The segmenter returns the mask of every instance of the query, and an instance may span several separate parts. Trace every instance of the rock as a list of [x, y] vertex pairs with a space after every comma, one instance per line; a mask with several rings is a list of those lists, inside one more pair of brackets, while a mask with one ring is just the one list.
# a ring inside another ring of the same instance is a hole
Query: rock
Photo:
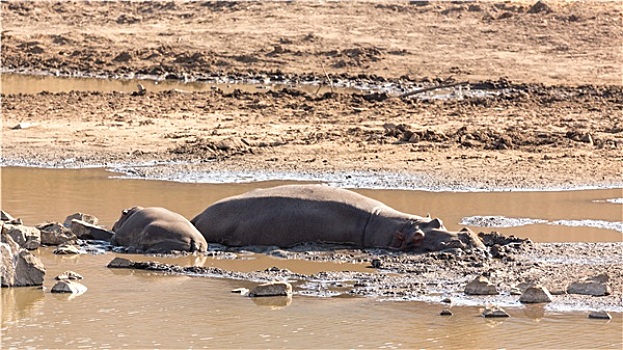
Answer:
[[22, 225], [4, 224], [2, 230], [2, 235], [6, 234], [10, 236], [15, 242], [23, 248], [31, 250], [37, 249], [41, 244], [41, 234], [39, 230], [35, 227], [28, 226]]
[[510, 315], [503, 309], [499, 307], [495, 306], [490, 306], [492, 307], [486, 307], [482, 314], [483, 317], [488, 318], [497, 318], [510, 317]]
[[554, 11], [548, 6], [548, 5], [541, 1], [537, 1], [533, 6], [528, 9], [527, 13], [532, 14], [543, 13], [550, 13]]
[[289, 283], [285, 282], [271, 282], [263, 284], [257, 286], [250, 291], [248, 295], [251, 297], [259, 297], [282, 296], [292, 296], [292, 287]]
[[248, 295], [249, 291], [247, 288], [237, 288], [230, 291], [233, 293], [235, 293], [243, 295]]
[[519, 300], [522, 303], [547, 303], [553, 300], [552, 296], [546, 288], [540, 285], [536, 285], [528, 288], [524, 291]]
[[612, 318], [612, 317], [608, 312], [604, 311], [593, 311], [589, 314], [588, 318], [595, 319], [604, 319], [611, 320]]
[[28, 251], [22, 248], [8, 235], [2, 234], [0, 246], [0, 251], [2, 256], [1, 275], [1, 287], [8, 287], [31, 286], [38, 286], [43, 284], [45, 273], [45, 268], [42, 262]]
[[23, 223], [21, 219], [12, 217], [11, 215], [4, 211], [0, 210], [0, 220], [5, 223], [18, 225], [22, 225]]
[[444, 309], [438, 314], [441, 316], [451, 316], [454, 314], [448, 309]]
[[134, 263], [130, 260], [124, 258], [116, 257], [106, 266], [109, 268], [132, 268], [132, 267]]
[[471, 282], [466, 285], [464, 292], [469, 295], [497, 295], [498, 293], [496, 288], [494, 284], [489, 281], [485, 276], [479, 276]]
[[68, 270], [59, 275], [55, 277], [55, 280], [82, 280], [83, 278], [84, 277], [75, 272]]
[[373, 268], [377, 268], [377, 269], [381, 267], [382, 265], [382, 261], [380, 259], [376, 258], [372, 260], [371, 264]]
[[65, 293], [78, 294], [82, 294], [87, 291], [87, 287], [78, 282], [67, 280], [61, 280], [54, 285], [51, 290], [52, 293]]
[[0, 220], [3, 221], [11, 221], [15, 219], [9, 214], [3, 210], [0, 210]]
[[80, 254], [80, 252], [79, 247], [71, 244], [62, 244], [57, 247], [53, 252], [54, 254], [61, 255], [65, 255]]
[[93, 239], [98, 240], [109, 241], [114, 234], [113, 232], [81, 220], [73, 219], [70, 225], [71, 232], [76, 235], [80, 239]]
[[49, 222], [51, 223], [40, 224], [35, 227], [40, 230], [41, 234], [41, 244], [47, 245], [51, 245], [72, 244], [76, 243], [77, 237], [69, 229], [57, 222]]
[[446, 303], [451, 304], [452, 302], [453, 301], [449, 298], [447, 297], [441, 300], [442, 303]]
[[68, 228], [71, 228], [71, 224], [74, 219], [86, 222], [93, 225], [97, 225], [99, 221], [97, 217], [91, 215], [78, 212], [71, 215], [67, 216], [65, 220], [63, 225]]
[[27, 122], [21, 122], [13, 127], [11, 128], [14, 130], [18, 130], [27, 129], [32, 127], [36, 125], [35, 124]]
[[610, 295], [612, 292], [611, 288], [608, 283], [609, 279], [608, 275], [604, 273], [596, 276], [590, 277], [578, 282], [571, 283], [567, 289], [567, 293], [572, 294], [578, 294], [596, 296], [603, 296]]

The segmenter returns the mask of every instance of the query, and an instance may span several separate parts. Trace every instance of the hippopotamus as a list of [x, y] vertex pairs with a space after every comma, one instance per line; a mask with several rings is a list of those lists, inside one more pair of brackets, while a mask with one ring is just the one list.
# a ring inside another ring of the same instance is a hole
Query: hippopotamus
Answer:
[[117, 246], [133, 247], [145, 253], [168, 253], [174, 251], [203, 252], [207, 250], [208, 245], [202, 234], [185, 218], [181, 215], [163, 208], [155, 207], [148, 208], [135, 207], [123, 210], [120, 218], [113, 226], [114, 234], [111, 239], [111, 244]]
[[484, 245], [474, 233], [467, 229], [456, 232], [447, 231], [441, 220], [403, 213], [373, 199], [349, 190], [320, 185], [287, 185], [270, 188], [254, 190], [243, 194], [223, 199], [211, 205], [195, 217], [191, 221], [204, 236], [208, 242], [231, 246], [267, 246], [290, 247], [302, 243], [332, 243], [348, 245], [363, 248], [384, 248], [396, 250], [422, 252], [442, 250], [448, 248], [461, 248], [472, 247], [484, 249]]

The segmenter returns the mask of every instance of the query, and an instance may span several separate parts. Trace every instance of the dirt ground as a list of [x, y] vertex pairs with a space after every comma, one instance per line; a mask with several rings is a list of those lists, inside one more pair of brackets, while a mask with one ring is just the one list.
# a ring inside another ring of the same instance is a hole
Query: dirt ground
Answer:
[[[3, 1], [2, 7], [2, 72], [41, 73], [62, 76], [92, 76], [128, 79], [142, 75], [179, 80], [261, 81], [262, 85], [319, 81], [326, 85], [393, 86], [393, 92], [336, 90], [331, 93], [303, 93], [297, 89], [222, 92], [148, 91], [144, 94], [85, 92], [2, 95], [2, 160], [4, 164], [86, 165], [119, 163], [178, 162], [183, 164], [141, 169], [141, 175], [188, 170], [241, 170], [310, 172], [357, 171], [400, 173], [423, 178], [423, 186], [469, 186], [481, 188], [540, 188], [554, 186], [620, 186], [623, 182], [623, 89], [621, 85], [623, 11], [619, 1], [475, 2], [395, 1], [325, 2], [315, 1], [195, 1], [191, 2]], [[397, 96], [413, 89], [457, 83], [449, 97], [437, 100]], [[616, 300], [621, 296], [621, 271], [602, 264], [602, 270], [611, 272]], [[594, 253], [612, 256], [621, 252], [617, 243]], [[486, 91], [495, 96], [462, 98], [463, 91]], [[593, 266], [574, 276], [593, 274]], [[515, 270], [506, 265], [508, 275]]]
[[[412, 89], [452, 82], [469, 82], [472, 89], [484, 86], [503, 93], [496, 97], [426, 101], [364, 91], [317, 94], [294, 91], [222, 93], [147, 92], [143, 97], [119, 93], [70, 93], [2, 96], [3, 154], [4, 162], [61, 164], [128, 163], [154, 160], [199, 161], [191, 169], [240, 169], [314, 171], [350, 170], [383, 171], [424, 175], [431, 183], [485, 187], [531, 187], [620, 184], [623, 141], [621, 70], [622, 10], [618, 2], [550, 2], [538, 4], [523, 2], [299, 2], [25, 2], [2, 2], [2, 66], [5, 71], [116, 77], [150, 74], [160, 77], [193, 79], [218, 76], [232, 80], [257, 79], [296, 82], [315, 79], [326, 83], [325, 72], [336, 83], [393, 85]], [[19, 123], [31, 123], [34, 127], [12, 130]], [[175, 166], [156, 171], [176, 171]]]

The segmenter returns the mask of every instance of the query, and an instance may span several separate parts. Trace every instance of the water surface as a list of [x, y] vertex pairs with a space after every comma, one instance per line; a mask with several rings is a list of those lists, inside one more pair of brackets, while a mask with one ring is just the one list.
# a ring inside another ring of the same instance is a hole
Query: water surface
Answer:
[[[106, 265], [118, 254], [59, 256], [52, 254], [52, 248], [42, 248], [37, 251], [47, 270], [44, 288], [2, 288], [2, 347], [6, 349], [44, 348], [75, 349], [216, 348], [473, 348], [547, 348], [566, 349], [607, 348], [620, 349], [623, 345], [622, 335], [623, 315], [615, 312], [611, 321], [589, 320], [586, 312], [555, 312], [538, 305], [519, 305], [506, 308], [512, 317], [504, 320], [483, 319], [479, 307], [452, 307], [453, 317], [437, 316], [446, 305], [410, 301], [393, 302], [362, 298], [340, 297], [324, 298], [295, 295], [292, 299], [251, 299], [232, 293], [231, 289], [254, 286], [252, 282], [216, 278], [164, 275], [156, 272], [107, 269]], [[239, 184], [198, 184], [109, 178], [114, 174], [103, 169], [53, 169], [2, 167], [1, 171], [2, 209], [32, 225], [51, 220], [60, 221], [76, 211], [96, 215], [103, 225], [111, 227], [122, 209], [136, 205], [166, 207], [190, 218], [216, 200], [256, 188], [272, 186], [288, 182], [266, 182]], [[622, 204], [608, 199], [621, 198], [621, 189], [553, 192], [490, 192], [468, 193], [391, 190], [357, 190], [403, 211], [424, 215], [428, 212], [443, 219], [449, 228], [458, 228], [461, 218], [476, 215], [502, 215], [508, 217], [532, 217], [550, 220], [590, 219], [612, 221], [620, 220]], [[234, 260], [195, 256], [158, 258], [135, 255], [120, 255], [133, 260], [154, 260], [181, 265], [211, 266], [238, 271], [256, 271], [275, 266], [306, 274], [322, 271], [371, 271], [362, 264], [321, 263], [286, 260], [253, 254]], [[536, 241], [615, 241], [621, 239], [621, 232], [593, 227], [571, 227], [536, 224], [498, 229], [503, 232], [529, 237]], [[71, 269], [84, 276], [85, 294], [74, 297], [50, 293], [54, 276]]]

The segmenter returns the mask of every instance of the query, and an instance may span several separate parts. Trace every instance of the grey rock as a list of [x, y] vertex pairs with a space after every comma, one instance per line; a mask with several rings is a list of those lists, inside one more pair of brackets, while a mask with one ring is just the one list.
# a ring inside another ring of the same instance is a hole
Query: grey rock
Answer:
[[68, 270], [59, 275], [55, 277], [55, 280], [81, 280], [84, 278], [81, 275], [73, 271]]
[[69, 229], [57, 222], [51, 222], [49, 223], [42, 224], [35, 226], [40, 230], [41, 236], [41, 244], [48, 245], [75, 244], [78, 238]]
[[51, 292], [54, 293], [65, 293], [78, 294], [82, 294], [87, 291], [87, 287], [77, 282], [69, 280], [60, 280], [52, 287]]
[[451, 316], [454, 314], [448, 309], [444, 309], [438, 314], [441, 316]]
[[496, 306], [486, 307], [482, 314], [483, 317], [488, 318], [506, 318], [511, 316], [503, 309], [499, 307]]
[[469, 295], [495, 295], [499, 294], [497, 290], [495, 285], [489, 281], [486, 277], [482, 276], [478, 276], [471, 282], [466, 285], [464, 292]]
[[0, 220], [3, 221], [11, 221], [15, 219], [9, 214], [3, 210], [0, 210]]
[[97, 225], [99, 221], [97, 217], [91, 215], [78, 212], [71, 215], [67, 216], [64, 222], [64, 226], [70, 229], [71, 225], [71, 224], [74, 219], [86, 222], [92, 225]]
[[46, 271], [42, 262], [35, 256], [28, 251], [22, 248], [8, 235], [2, 234], [0, 246], [0, 252], [2, 256], [1, 275], [1, 283], [2, 287], [37, 286], [42, 285]]
[[59, 245], [53, 252], [54, 254], [61, 255], [65, 255], [80, 254], [80, 252], [79, 247], [69, 244], [62, 244], [64, 245]]
[[0, 210], [0, 220], [3, 222], [10, 224], [22, 225], [23, 223], [21, 219], [12, 217], [11, 215], [6, 212], [2, 210]]
[[37, 249], [41, 244], [41, 235], [40, 230], [35, 227], [30, 226], [9, 224], [4, 224], [2, 230], [2, 234], [8, 235], [19, 245], [23, 248], [30, 250]]
[[113, 232], [104, 228], [95, 225], [88, 222], [76, 219], [73, 219], [70, 224], [70, 228], [72, 233], [76, 235], [80, 239], [93, 239], [97, 240], [110, 241], [110, 240], [114, 234]]
[[612, 317], [608, 312], [604, 311], [593, 311], [589, 314], [588, 318], [595, 319], [604, 319], [611, 320], [612, 318]]
[[604, 273], [599, 275], [587, 278], [581, 281], [571, 283], [567, 289], [567, 293], [572, 294], [576, 294], [596, 296], [604, 296], [612, 294], [612, 290], [608, 283], [609, 279], [608, 275]]
[[292, 296], [292, 287], [289, 283], [285, 282], [271, 282], [263, 284], [257, 286], [250, 291], [248, 295], [251, 297], [259, 297], [282, 296]]
[[106, 266], [109, 268], [132, 268], [133, 264], [134, 264], [131, 260], [123, 258], [117, 257], [116, 257]]
[[530, 287], [525, 290], [519, 299], [521, 303], [547, 303], [553, 300], [552, 296], [546, 288], [540, 285], [536, 285]]

